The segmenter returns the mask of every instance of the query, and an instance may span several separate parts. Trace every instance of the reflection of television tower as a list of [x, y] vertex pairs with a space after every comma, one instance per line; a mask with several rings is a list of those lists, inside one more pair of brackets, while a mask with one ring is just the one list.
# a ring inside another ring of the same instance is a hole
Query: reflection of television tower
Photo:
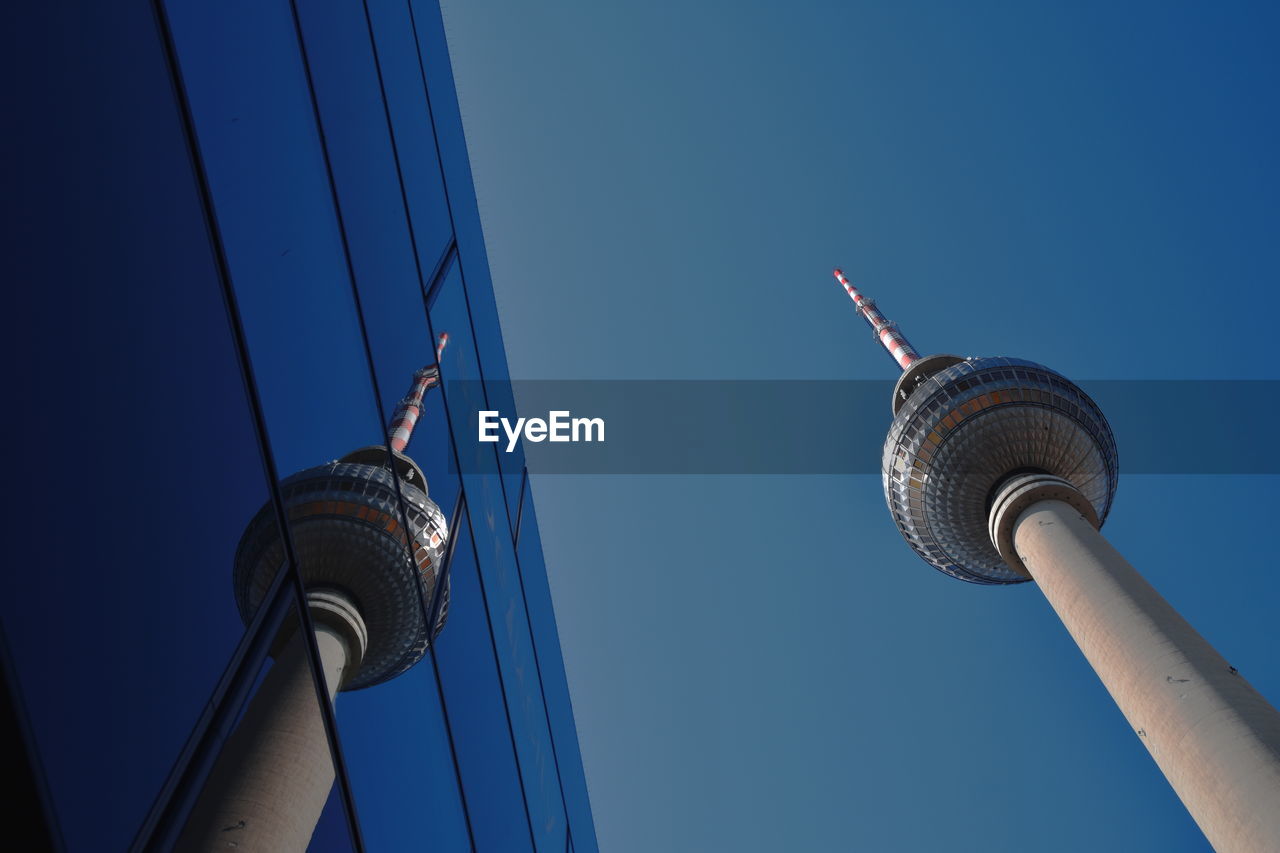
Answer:
[[1008, 358], [919, 357], [903, 336], [837, 269], [834, 274], [903, 372], [893, 390], [893, 423], [883, 451], [882, 479], [890, 511], [902, 535], [922, 558], [948, 575], [978, 584], [1007, 584], [1035, 580], [1211, 844], [1219, 851], [1280, 850], [1280, 715], [1153, 589], [1098, 532], [1111, 506], [1118, 479], [1117, 451], [1110, 427], [1095, 403], [1072, 382], [1039, 364]]
[[[283, 480], [280, 486], [330, 702], [338, 691], [370, 687], [399, 675], [419, 661], [444, 624], [448, 598], [447, 576], [439, 583], [448, 525], [437, 505], [428, 498], [422, 470], [402, 453], [420, 416], [424, 393], [439, 382], [439, 360], [448, 336], [442, 335], [437, 350], [437, 363], [416, 372], [409, 394], [400, 402], [389, 428], [390, 453], [385, 445], [361, 448], [334, 462], [302, 471]], [[329, 795], [335, 773], [303, 636], [290, 616], [272, 650], [275, 661], [218, 758], [178, 842], [178, 850], [224, 850], [305, 851]], [[261, 605], [272, 580], [286, 560], [274, 506], [268, 502], [249, 523], [237, 548], [233, 576], [237, 604], [246, 625]]]

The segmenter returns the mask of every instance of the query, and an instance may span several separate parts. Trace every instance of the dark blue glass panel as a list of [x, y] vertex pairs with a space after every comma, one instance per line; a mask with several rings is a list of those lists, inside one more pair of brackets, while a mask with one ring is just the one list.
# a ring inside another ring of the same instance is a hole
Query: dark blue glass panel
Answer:
[[[324, 0], [300, 3], [303, 39], [309, 59], [368, 338], [386, 422], [411, 383], [414, 371], [435, 361], [410, 232], [366, 18], [361, 5]], [[410, 839], [430, 839], [433, 849], [461, 849], [469, 845], [432, 670], [420, 666], [388, 683], [343, 697], [338, 707], [341, 736], [350, 749], [352, 785], [370, 849], [401, 850]], [[425, 418], [408, 452], [448, 447], [448, 435], [443, 429], [431, 435]], [[443, 490], [451, 498], [456, 489]]]
[[502, 853], [532, 849], [529, 821], [525, 809], [502, 686], [495, 658], [492, 635], [468, 520], [463, 518], [450, 567], [452, 595], [448, 621], [436, 643], [436, 657], [477, 849]]
[[[485, 390], [490, 407], [508, 414], [515, 412], [515, 404], [508, 382], [510, 376], [501, 333], [480, 220], [444, 32], [438, 7], [433, 3], [409, 0], [413, 11], [413, 22], [425, 74], [431, 93], [431, 108], [460, 257], [460, 261], [483, 379], [491, 386]], [[498, 454], [504, 495], [510, 518], [514, 521], [519, 498], [520, 476], [525, 464], [522, 446], [513, 452]]]
[[[311, 0], [301, 5], [302, 28], [345, 229], [368, 343], [374, 366], [384, 423], [393, 417], [398, 401], [411, 389], [415, 371], [435, 362], [435, 344], [425, 312], [421, 274], [428, 275], [450, 240], [448, 219], [428, 124], [424, 130], [410, 121], [410, 139], [395, 142], [401, 146], [400, 164], [436, 178], [434, 184], [418, 179], [410, 198], [415, 210], [416, 233], [411, 231], [379, 79], [379, 63], [393, 65], [382, 77], [390, 89], [406, 87], [389, 72], [402, 77], [405, 71], [385, 47], [375, 53], [363, 6], [331, 0]], [[429, 490], [447, 514], [457, 491], [456, 476], [446, 471], [450, 455], [447, 430], [443, 429], [441, 391], [431, 390], [425, 395], [423, 412], [407, 453], [425, 469]], [[414, 237], [430, 241], [424, 255], [416, 255]], [[412, 82], [421, 99], [421, 85], [415, 62]], [[417, 266], [420, 260], [430, 265], [424, 272]]]
[[0, 614], [48, 785], [68, 850], [125, 849], [152, 805], [244, 631], [231, 595], [230, 565], [243, 524], [268, 496], [262, 463], [166, 60], [147, 4], [86, 5], [71, 15], [48, 4], [26, 4], [11, 9], [10, 32], [42, 35], [12, 40], [6, 57], [23, 70], [8, 75], [10, 162], [5, 201], [22, 215], [7, 223], [11, 313], [5, 344], [11, 405], [9, 472], [20, 489]]
[[340, 788], [335, 784], [326, 803], [310, 843], [307, 848], [307, 853], [347, 853], [356, 849], [350, 837], [349, 823], [343, 804]]
[[369, 0], [366, 4], [372, 21], [378, 58], [381, 66], [386, 99], [389, 109], [411, 221], [417, 241], [425, 276], [429, 275], [445, 244], [452, 239], [452, 227], [445, 195], [443, 175], [436, 151], [435, 136], [415, 40], [409, 6], [402, 0]]
[[411, 848], [435, 851], [465, 851], [471, 847], [431, 662], [427, 659], [399, 677], [370, 689], [340, 695], [337, 705], [339, 728], [366, 847], [370, 851], [398, 851]]
[[497, 489], [498, 498], [492, 506], [501, 513], [484, 518], [486, 529], [511, 531], [501, 497], [496, 457], [498, 445], [479, 444], [471, 433], [475, 428], [475, 412], [491, 407], [485, 397], [474, 339], [471, 333], [470, 315], [459, 267], [456, 261], [450, 268], [435, 296], [430, 309], [431, 327], [436, 334], [448, 332], [449, 343], [441, 359], [442, 388], [456, 450], [460, 455], [454, 470], [477, 473], [480, 478], [474, 483]]
[[[10, 335], [11, 363], [31, 365], [15, 378], [16, 394], [38, 428], [20, 436], [19, 474], [40, 507], [57, 506], [83, 482], [108, 487], [87, 513], [52, 513], [30, 522], [15, 561], [41, 569], [18, 576], [0, 607], [71, 850], [124, 847], [161, 785], [242, 632], [229, 585], [231, 557], [243, 525], [266, 500], [258, 450], [151, 14], [111, 10], [65, 19], [32, 22], [30, 30], [66, 32], [65, 49], [20, 58], [49, 89], [34, 94], [14, 134], [26, 171], [9, 189], [25, 219], [14, 224], [19, 327]], [[288, 3], [204, 4], [170, 3], [185, 75], [277, 462], [282, 476], [384, 438], [345, 248]], [[536, 661], [520, 611], [509, 524], [517, 509], [522, 456], [494, 454], [469, 483], [483, 532], [483, 573], [494, 598], [486, 611], [469, 528], [464, 525], [470, 592], [458, 593], [446, 636], [481, 638], [451, 655], [459, 738], [479, 759], [470, 770], [484, 850], [528, 849], [530, 835], [511, 735], [514, 728], [540, 848], [565, 837], [546, 770], [550, 739], [537, 713]], [[302, 3], [303, 14], [324, 17], [306, 28], [341, 202], [381, 400], [389, 415], [412, 369], [430, 360], [432, 346], [386, 129], [369, 75], [371, 52], [358, 8]], [[339, 716], [371, 849], [402, 849], [407, 829], [422, 846], [465, 849], [466, 834], [433, 672], [423, 665], [385, 686], [339, 699]], [[418, 57], [406, 6], [374, 0], [374, 25], [388, 80], [393, 126], [403, 149], [428, 151], [426, 98], [410, 72]], [[444, 376], [505, 378], [495, 313], [472, 320], [457, 268], [435, 323], [454, 337]], [[448, 233], [437, 162], [426, 155], [402, 160], [405, 189], [425, 263], [433, 263]], [[451, 516], [458, 492], [442, 395], [429, 396], [411, 452], [427, 473], [433, 496]], [[491, 300], [468, 178], [464, 198], [471, 229], [462, 257], [473, 273], [471, 300]], [[352, 849], [336, 792], [318, 826], [313, 849]], [[448, 79], [444, 91], [456, 154], [462, 141]], [[499, 386], [490, 405], [510, 413]], [[516, 709], [507, 721], [502, 679]], [[48, 103], [59, 103], [58, 122], [44, 116]]]
[[[406, 452], [420, 467], [425, 478], [429, 497], [440, 507], [446, 518], [452, 520], [461, 484], [455, 465], [442, 392], [438, 389], [432, 389], [425, 397], [420, 417], [414, 431], [414, 437]], [[449, 358], [446, 350], [446, 364]]]
[[560, 652], [560, 646], [533, 498], [530, 492], [531, 484], [526, 483], [521, 512], [520, 536], [517, 545], [517, 554], [528, 607], [529, 618], [538, 655], [544, 696], [557, 757], [564, 800], [575, 844], [580, 843], [584, 851], [596, 851], [595, 833], [568, 687]]
[[[188, 16], [183, 22], [192, 34], [203, 28], [206, 42], [183, 52], [202, 97], [199, 108], [209, 124], [207, 149], [220, 213], [249, 225], [227, 236], [253, 352], [282, 474], [339, 456], [359, 446], [385, 443], [384, 418], [378, 416], [351, 277], [354, 273], [388, 417], [414, 370], [434, 358], [364, 17], [359, 5], [319, 3], [300, 4], [301, 31], [324, 132], [325, 149], [317, 132], [300, 51], [286, 3], [238, 10], [239, 26]], [[347, 745], [351, 783], [370, 849], [400, 849], [429, 837], [444, 851], [468, 847], [456, 781], [431, 668], [421, 666], [393, 681], [359, 693], [343, 694], [337, 704], [340, 734]], [[437, 428], [434, 441], [415, 444], [433, 470], [447, 470], [447, 431]], [[236, 188], [252, 180], [272, 195], [254, 204]], [[255, 76], [213, 73], [233, 56]], [[422, 427], [442, 423], [439, 401], [424, 417]], [[235, 114], [237, 134], [218, 127], [219, 119]], [[268, 252], [272, 240], [294, 244], [285, 254]], [[331, 204], [327, 155], [340, 207]], [[444, 502], [451, 505], [457, 493], [445, 477]], [[277, 122], [272, 108], [285, 112], [287, 120]]]
[[[434, 347], [426, 320], [418, 260], [398, 171], [395, 143], [389, 131], [387, 108], [382, 96], [378, 70], [382, 55], [375, 56], [363, 5], [333, 0], [308, 0], [300, 5], [303, 37], [309, 59], [368, 340], [375, 367], [384, 415], [389, 416], [412, 382], [413, 371], [435, 362]], [[442, 191], [433, 199], [418, 191], [422, 248], [427, 277], [450, 237]], [[438, 173], [433, 145], [423, 149], [414, 147], [403, 150], [400, 163], [425, 160]]]
[[[488, 612], [510, 712], [511, 726], [518, 752], [525, 795], [539, 849], [563, 848], [564, 814], [550, 735], [542, 702], [537, 663], [533, 651], [501, 481], [494, 461], [497, 445], [481, 444], [465, 434], [456, 444], [459, 453], [471, 454], [473, 458], [460, 460]], [[474, 428], [474, 411], [486, 403], [476, 398], [481, 386], [473, 381], [449, 382], [444, 386], [454, 435]], [[432, 323], [438, 327], [466, 315], [466, 297], [456, 270], [448, 278], [431, 308]], [[474, 347], [458, 347], [457, 361], [451, 362], [448, 349], [444, 361], [450, 380], [475, 380]]]
[[[503, 679], [506, 688], [526, 796], [539, 850], [563, 850], [565, 826], [565, 810], [561, 795], [557, 762], [548, 725], [547, 712], [542, 699], [542, 683], [524, 603], [524, 594], [511, 540], [500, 531], [491, 534], [476, 527], [476, 546]], [[469, 499], [474, 490], [468, 489]]]
[[357, 317], [351, 281], [305, 71], [288, 2], [247, 0], [216, 4], [175, 1], [169, 4], [177, 45], [239, 303], [280, 475], [341, 456], [357, 447], [381, 442], [383, 430], [376, 411], [362, 332]]

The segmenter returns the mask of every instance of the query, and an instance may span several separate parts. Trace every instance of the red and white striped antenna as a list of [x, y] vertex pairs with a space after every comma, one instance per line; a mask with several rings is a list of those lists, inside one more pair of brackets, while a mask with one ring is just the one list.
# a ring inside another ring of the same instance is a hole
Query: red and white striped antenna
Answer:
[[407, 395], [399, 401], [389, 427], [389, 443], [394, 452], [403, 452], [411, 439], [413, 430], [421, 414], [424, 395], [429, 389], [439, 384], [440, 378], [439, 366], [442, 354], [448, 342], [448, 333], [442, 333], [439, 337], [436, 349], [436, 363], [421, 368], [413, 373], [413, 382]]
[[872, 329], [876, 337], [898, 366], [904, 371], [920, 357], [898, 328], [897, 324], [888, 320], [882, 315], [872, 299], [864, 296], [852, 285], [841, 269], [835, 268], [834, 275], [853, 301], [857, 311]]

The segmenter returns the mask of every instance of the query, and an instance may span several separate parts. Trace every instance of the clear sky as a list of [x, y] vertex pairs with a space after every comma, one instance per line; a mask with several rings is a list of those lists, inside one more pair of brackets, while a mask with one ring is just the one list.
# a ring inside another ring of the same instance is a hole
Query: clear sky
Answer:
[[[1274, 11], [1262, 4], [762, 3], [447, 0], [445, 18], [512, 375], [518, 378], [891, 378], [893, 370], [829, 274], [839, 264], [925, 352], [1023, 356], [1080, 379], [1278, 379], [1273, 353], [1280, 187]], [[878, 477], [544, 477], [533, 484], [599, 839], [604, 850], [1203, 850], [1207, 845], [1035, 587], [982, 588], [947, 579], [917, 559], [890, 524]], [[1274, 569], [1274, 476], [1123, 476], [1106, 535], [1273, 702], [1280, 699], [1274, 628], [1280, 584]], [[1122, 471], [1127, 446], [1161, 440], [1157, 433], [1119, 435]]]

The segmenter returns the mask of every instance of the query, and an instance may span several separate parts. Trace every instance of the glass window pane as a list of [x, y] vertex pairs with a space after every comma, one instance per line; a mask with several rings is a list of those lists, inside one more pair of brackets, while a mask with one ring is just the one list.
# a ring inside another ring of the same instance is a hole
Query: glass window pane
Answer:
[[526, 482], [522, 503], [520, 533], [517, 552], [535, 645], [539, 653], [539, 668], [558, 764], [565, 808], [576, 837], [589, 840], [584, 849], [594, 850], [595, 833], [565, 672], [562, 661], [549, 584], [530, 483]]
[[[475, 375], [493, 386], [486, 389], [489, 408], [509, 413], [516, 412], [509, 384], [509, 374], [476, 199], [440, 12], [436, 4], [412, 0], [414, 31], [422, 57], [424, 72], [432, 93], [431, 107], [446, 185], [448, 189], [455, 235], [459, 249], [461, 274], [465, 280], [470, 317], [473, 324], [480, 374]], [[497, 461], [502, 475], [504, 495], [510, 516], [514, 519], [519, 498], [520, 474], [525, 464], [522, 447], [513, 452], [499, 454]]]
[[489, 851], [531, 850], [530, 826], [525, 807], [502, 684], [497, 667], [493, 637], [467, 518], [463, 517], [450, 566], [451, 601], [447, 623], [437, 641], [435, 655], [444, 692], [448, 718], [461, 769], [463, 784], [477, 849]]
[[[564, 819], [555, 759], [541, 697], [541, 687], [526, 616], [501, 477], [497, 474], [494, 456], [504, 455], [497, 445], [479, 444], [473, 437], [476, 410], [492, 404], [481, 398], [473, 346], [459, 347], [453, 362], [447, 349], [444, 363], [449, 380], [444, 387], [454, 436], [463, 435], [457, 445], [481, 575], [480, 584], [509, 707], [511, 730], [519, 753], [521, 777], [535, 835], [540, 848], [562, 846]], [[430, 311], [433, 324], [438, 327], [444, 324], [463, 325], [453, 318], [466, 316], [465, 297], [457, 271], [451, 273]]]
[[158, 795], [244, 632], [230, 583], [232, 560], [244, 524], [268, 498], [262, 462], [167, 64], [152, 12], [146, 5], [85, 7], [72, 17], [44, 4], [27, 4], [12, 31], [48, 34], [48, 39], [15, 40], [25, 74], [14, 84], [13, 161], [22, 163], [6, 183], [7, 202], [23, 216], [6, 255], [14, 320], [8, 333], [11, 393], [25, 415], [8, 424], [17, 434], [7, 463], [30, 511], [20, 516], [21, 536], [12, 536], [0, 617], [68, 850], [126, 849]]
[[435, 851], [466, 851], [471, 847], [449, 741], [445, 729], [434, 672], [429, 658], [388, 683], [342, 695], [337, 704], [338, 724], [367, 851], [401, 851], [412, 847]]
[[535, 654], [524, 598], [524, 591], [511, 540], [500, 532], [493, 534], [480, 528], [475, 530], [477, 551], [488, 609], [507, 695], [525, 791], [539, 850], [563, 849], [565, 818], [555, 751], [552, 744], [543, 694], [540, 667]]
[[342, 456], [356, 448], [382, 442], [384, 428], [377, 414], [362, 330], [358, 322], [350, 274], [307, 81], [289, 4], [246, 1], [211, 4], [173, 1], [169, 8], [182, 67], [273, 448], [280, 475]]
[[418, 244], [425, 275], [429, 275], [443, 248], [452, 238], [452, 229], [445, 197], [443, 177], [436, 151], [434, 130], [413, 28], [415, 23], [411, 7], [400, 0], [371, 0], [367, 5], [371, 16], [396, 145], [399, 152], [401, 170], [413, 228]]
[[[322, 0], [301, 6], [302, 31], [311, 68], [366, 331], [376, 372], [384, 415], [389, 416], [412, 383], [414, 371], [435, 362], [434, 343], [428, 330], [414, 236], [422, 240], [421, 263], [433, 265], [450, 238], [442, 193], [437, 195], [435, 216], [427, 216], [427, 233], [411, 233], [400, 177], [400, 164], [424, 160], [438, 173], [433, 145], [424, 149], [413, 147], [398, 153], [388, 127], [388, 109], [380, 91], [379, 62], [390, 59], [389, 50], [375, 56], [363, 5]], [[416, 135], [411, 141], [419, 146], [425, 141]], [[421, 80], [416, 72], [410, 81]], [[431, 275], [430, 265], [422, 274]]]
[[349, 853], [356, 849], [350, 836], [350, 830], [339, 786], [335, 785], [330, 794], [307, 849], [307, 853]]
[[450, 268], [432, 304], [430, 311], [431, 326], [436, 333], [447, 332], [450, 339], [440, 361], [444, 394], [456, 447], [459, 454], [458, 467], [464, 472], [485, 472], [491, 475], [497, 472], [495, 454], [500, 453], [499, 444], [481, 444], [475, 440], [476, 412], [491, 408], [484, 395], [480, 370], [459, 267], [455, 262]]

